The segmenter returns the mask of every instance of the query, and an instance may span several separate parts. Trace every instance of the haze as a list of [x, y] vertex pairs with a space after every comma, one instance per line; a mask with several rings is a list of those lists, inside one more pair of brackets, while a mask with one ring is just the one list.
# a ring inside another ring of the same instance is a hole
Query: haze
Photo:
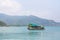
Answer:
[[0, 0], [0, 13], [1, 13], [14, 16], [19, 15], [17, 16], [28, 15], [26, 16], [30, 15], [33, 15], [38, 16], [38, 17], [47, 19], [54, 20], [57, 22], [60, 22], [60, 0]]

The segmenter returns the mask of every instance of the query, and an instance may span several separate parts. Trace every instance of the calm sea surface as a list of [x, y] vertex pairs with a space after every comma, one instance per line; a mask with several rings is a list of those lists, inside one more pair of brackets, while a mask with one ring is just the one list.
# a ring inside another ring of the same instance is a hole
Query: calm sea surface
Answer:
[[0, 27], [0, 40], [60, 40], [60, 27], [56, 26], [56, 27], [51, 26], [45, 27], [45, 30], [28, 30], [27, 27], [22, 27], [24, 26], [20, 27], [14, 27], [10, 26], [12, 27]]

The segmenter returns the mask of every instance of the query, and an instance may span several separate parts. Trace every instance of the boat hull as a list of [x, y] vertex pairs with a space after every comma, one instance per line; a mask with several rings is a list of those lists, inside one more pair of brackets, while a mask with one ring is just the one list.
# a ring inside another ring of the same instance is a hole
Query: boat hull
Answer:
[[28, 27], [28, 30], [44, 30], [44, 27], [38, 26], [36, 27]]

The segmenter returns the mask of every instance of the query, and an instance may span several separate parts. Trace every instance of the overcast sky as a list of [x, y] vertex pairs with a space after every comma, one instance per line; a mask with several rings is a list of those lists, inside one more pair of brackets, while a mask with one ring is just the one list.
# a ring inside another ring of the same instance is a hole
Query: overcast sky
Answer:
[[0, 0], [0, 13], [1, 13], [9, 15], [14, 15], [12, 16], [17, 15], [21, 15], [19, 16], [26, 15], [33, 15], [38, 16], [38, 17], [47, 19], [54, 20], [57, 22], [60, 22], [60, 0]]

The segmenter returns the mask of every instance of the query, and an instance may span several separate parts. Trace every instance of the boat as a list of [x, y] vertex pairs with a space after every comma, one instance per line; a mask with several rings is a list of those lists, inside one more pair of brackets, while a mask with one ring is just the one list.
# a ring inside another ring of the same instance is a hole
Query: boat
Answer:
[[40, 26], [35, 25], [31, 24], [28, 25], [28, 30], [44, 30], [44, 27], [42, 25]]

